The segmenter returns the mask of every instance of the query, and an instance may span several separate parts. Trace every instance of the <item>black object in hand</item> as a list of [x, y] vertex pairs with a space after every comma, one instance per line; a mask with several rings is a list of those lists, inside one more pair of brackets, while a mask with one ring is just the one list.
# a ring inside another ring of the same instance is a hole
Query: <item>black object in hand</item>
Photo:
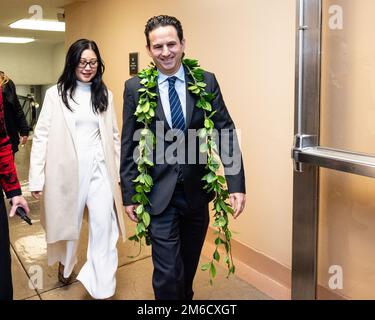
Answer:
[[[32, 225], [31, 219], [28, 217], [25, 211], [22, 207], [17, 207], [16, 211], [16, 215], [17, 215], [26, 222], [30, 225]], [[12, 202], [9, 203], [12, 205]]]
[[32, 225], [31, 219], [28, 217], [25, 211], [22, 207], [17, 207], [16, 211], [16, 215], [17, 215], [22, 219], [28, 223], [30, 225]]

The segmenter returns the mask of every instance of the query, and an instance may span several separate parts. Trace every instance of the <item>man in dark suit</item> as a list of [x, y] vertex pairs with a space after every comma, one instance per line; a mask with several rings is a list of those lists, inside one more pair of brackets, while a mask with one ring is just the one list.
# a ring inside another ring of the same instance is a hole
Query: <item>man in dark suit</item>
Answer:
[[[173, 17], [163, 15], [148, 19], [145, 30], [148, 52], [158, 70], [157, 88], [158, 102], [156, 114], [150, 129], [156, 134], [156, 147], [153, 153], [155, 166], [151, 170], [154, 186], [149, 194], [151, 221], [149, 228], [154, 268], [153, 279], [153, 286], [156, 299], [192, 299], [194, 293], [192, 286], [209, 221], [208, 203], [213, 197], [203, 189], [205, 182], [201, 179], [206, 173], [204, 163], [199, 162], [199, 138], [189, 139], [190, 132], [204, 127], [204, 112], [194, 106], [198, 99], [187, 90], [187, 84], [191, 80], [182, 63], [185, 45], [181, 23]], [[238, 160], [224, 164], [231, 204], [235, 218], [243, 211], [245, 203], [245, 181], [241, 155], [237, 142], [234, 125], [223, 100], [220, 89], [215, 77], [212, 73], [204, 72], [206, 91], [214, 94], [215, 98], [212, 102], [213, 109], [217, 111], [212, 118], [220, 137], [222, 132], [229, 137], [230, 143], [220, 149], [221, 158], [232, 156]], [[135, 194], [133, 181], [138, 174], [136, 160], [133, 155], [138, 143], [134, 138], [134, 133], [142, 127], [134, 115], [138, 103], [139, 95], [138, 91], [141, 87], [139, 76], [125, 82], [120, 173], [125, 211], [131, 220], [137, 222], [136, 205], [131, 198]], [[171, 153], [170, 150], [176, 142], [171, 139], [170, 131], [178, 140], [178, 148]], [[176, 163], [176, 151], [181, 151], [181, 144], [184, 156], [177, 155], [178, 160]]]

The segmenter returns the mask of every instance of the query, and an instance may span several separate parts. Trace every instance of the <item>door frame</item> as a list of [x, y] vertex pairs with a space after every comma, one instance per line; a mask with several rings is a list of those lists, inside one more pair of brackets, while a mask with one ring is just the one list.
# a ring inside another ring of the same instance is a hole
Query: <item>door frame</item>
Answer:
[[295, 116], [294, 145], [292, 149], [292, 156], [294, 163], [293, 192], [293, 225], [292, 248], [292, 279], [291, 298], [300, 300], [307, 299], [316, 299], [317, 275], [319, 204], [319, 168], [322, 167], [368, 177], [375, 177], [375, 155], [365, 154], [319, 146], [320, 116], [321, 51], [322, 17], [322, 0], [297, 0], [296, 56], [295, 89]]

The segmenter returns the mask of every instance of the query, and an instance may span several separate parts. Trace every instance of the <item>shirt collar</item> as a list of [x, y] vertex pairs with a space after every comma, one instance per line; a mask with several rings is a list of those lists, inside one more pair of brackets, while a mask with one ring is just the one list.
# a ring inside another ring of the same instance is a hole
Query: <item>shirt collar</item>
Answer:
[[182, 62], [180, 66], [180, 67], [176, 73], [172, 75], [169, 76], [164, 74], [160, 71], [158, 69], [158, 83], [159, 85], [166, 81], [169, 77], [174, 76], [176, 76], [180, 81], [185, 82], [185, 74]]

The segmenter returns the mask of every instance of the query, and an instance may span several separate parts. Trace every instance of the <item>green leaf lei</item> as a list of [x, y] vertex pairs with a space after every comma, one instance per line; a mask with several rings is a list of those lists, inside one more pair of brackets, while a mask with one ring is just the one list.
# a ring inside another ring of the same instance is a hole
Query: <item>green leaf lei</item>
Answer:
[[[213, 208], [214, 212], [214, 224], [216, 237], [215, 242], [215, 249], [210, 262], [200, 266], [203, 271], [209, 270], [210, 284], [216, 275], [216, 268], [214, 263], [220, 261], [220, 255], [218, 249], [221, 245], [224, 247], [226, 255], [224, 259], [228, 269], [227, 277], [235, 272], [235, 267], [233, 261], [231, 250], [231, 242], [232, 234], [228, 226], [229, 222], [228, 218], [228, 214], [233, 214], [233, 210], [228, 202], [229, 194], [226, 185], [226, 181], [225, 177], [216, 173], [220, 167], [220, 163], [218, 159], [218, 151], [214, 135], [214, 123], [212, 118], [216, 111], [212, 111], [212, 106], [211, 101], [215, 98], [214, 94], [206, 92], [203, 73], [203, 69], [201, 69], [197, 60], [183, 59], [183, 63], [194, 82], [188, 82], [188, 90], [197, 96], [198, 100], [196, 104], [197, 108], [203, 109], [205, 118], [204, 123], [204, 128], [199, 130], [199, 137], [205, 141], [200, 146], [200, 152], [207, 152], [207, 164], [206, 166], [207, 174], [201, 179], [206, 181], [205, 189], [209, 192], [214, 192]], [[150, 215], [146, 210], [146, 205], [151, 205], [147, 196], [153, 186], [153, 181], [150, 172], [154, 164], [151, 160], [152, 152], [156, 144], [156, 140], [154, 134], [149, 128], [152, 121], [155, 115], [155, 110], [157, 106], [157, 96], [156, 91], [158, 72], [155, 64], [151, 63], [148, 67], [139, 72], [140, 82], [143, 87], [137, 91], [140, 93], [137, 108], [134, 114], [137, 117], [137, 121], [144, 125], [144, 129], [142, 129], [138, 147], [139, 155], [137, 162], [138, 171], [139, 175], [133, 180], [136, 192], [132, 199], [138, 206], [136, 210], [138, 221], [135, 230], [135, 234], [128, 239], [138, 242], [140, 246], [139, 255], [141, 251], [142, 241], [143, 237], [147, 245], [151, 245], [149, 235], [148, 228], [151, 219]]]

